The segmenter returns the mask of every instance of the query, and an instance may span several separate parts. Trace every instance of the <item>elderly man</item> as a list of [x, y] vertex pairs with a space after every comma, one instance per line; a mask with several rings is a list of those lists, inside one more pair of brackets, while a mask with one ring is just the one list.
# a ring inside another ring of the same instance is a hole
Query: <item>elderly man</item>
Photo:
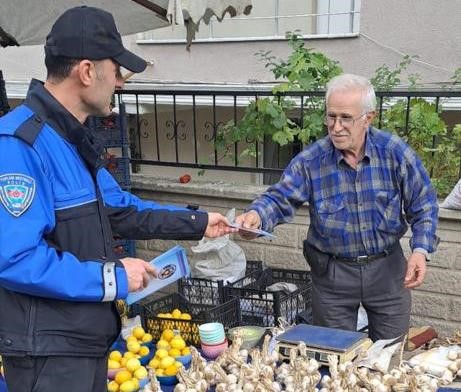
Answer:
[[196, 211], [144, 201], [127, 192], [123, 192], [104, 166], [101, 157], [102, 149], [94, 143], [90, 130], [83, 125], [89, 115], [109, 115], [113, 91], [124, 86], [120, 66], [134, 72], [143, 72], [146, 62], [124, 48], [111, 13], [92, 7], [77, 7], [69, 10], [59, 17], [47, 38], [45, 49], [45, 62], [48, 73], [46, 83], [32, 81], [25, 103], [0, 119], [0, 309], [0, 353], [3, 357], [7, 384], [9, 392], [32, 391], [103, 392], [107, 390], [107, 353], [120, 331], [120, 319], [113, 300], [125, 298], [128, 293], [142, 289], [157, 272], [144, 260], [127, 257], [119, 259], [113, 250], [114, 233], [123, 238], [201, 239], [203, 235], [214, 237], [232, 232], [222, 214]]
[[[366, 78], [349, 74], [344, 74], [331, 79], [326, 92], [327, 109], [325, 120], [329, 135], [308, 146], [291, 161], [278, 183], [270, 187], [248, 207], [245, 213], [236, 218], [236, 222], [246, 227], [272, 231], [275, 226], [289, 221], [303, 203], [309, 202], [310, 224], [304, 247], [304, 254], [311, 268], [313, 283], [313, 317], [316, 325], [355, 330], [358, 308], [361, 303], [367, 312], [369, 323], [369, 335], [373, 340], [398, 337], [408, 330], [411, 305], [410, 289], [421, 285], [426, 273], [426, 256], [435, 251], [438, 240], [436, 233], [438, 214], [436, 194], [421, 161], [411, 148], [397, 136], [371, 127], [375, 112], [376, 100], [373, 88]], [[399, 241], [407, 230], [407, 223], [411, 225], [412, 235], [410, 241], [411, 253], [407, 260], [404, 256]], [[241, 232], [247, 239], [251, 237]]]

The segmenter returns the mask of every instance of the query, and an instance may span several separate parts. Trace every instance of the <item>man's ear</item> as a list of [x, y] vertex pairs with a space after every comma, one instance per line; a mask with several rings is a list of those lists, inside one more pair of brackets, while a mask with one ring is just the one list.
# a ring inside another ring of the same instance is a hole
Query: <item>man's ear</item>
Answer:
[[83, 85], [87, 87], [91, 85], [96, 77], [96, 73], [95, 66], [93, 62], [88, 60], [81, 60], [76, 66], [74, 70], [76, 73], [76, 75], [79, 80]]
[[374, 117], [375, 118], [376, 113], [375, 111], [371, 111], [366, 113], [366, 120], [368, 125], [370, 125], [373, 121]]

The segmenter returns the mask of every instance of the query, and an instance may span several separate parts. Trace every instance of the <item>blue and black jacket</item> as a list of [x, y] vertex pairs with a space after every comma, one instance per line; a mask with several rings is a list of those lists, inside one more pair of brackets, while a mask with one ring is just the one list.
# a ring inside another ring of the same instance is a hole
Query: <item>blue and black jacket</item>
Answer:
[[208, 221], [207, 213], [144, 201], [129, 193], [122, 191], [110, 173], [104, 168], [100, 150], [93, 141], [90, 130], [81, 124], [57, 101], [51, 96], [40, 82], [32, 81], [25, 103], [0, 119], [0, 355], [55, 355], [100, 356], [106, 354], [111, 343], [118, 335], [120, 327], [119, 318], [113, 300], [127, 297], [128, 285], [125, 270], [113, 251], [113, 235], [129, 239], [200, 239], [204, 234]]

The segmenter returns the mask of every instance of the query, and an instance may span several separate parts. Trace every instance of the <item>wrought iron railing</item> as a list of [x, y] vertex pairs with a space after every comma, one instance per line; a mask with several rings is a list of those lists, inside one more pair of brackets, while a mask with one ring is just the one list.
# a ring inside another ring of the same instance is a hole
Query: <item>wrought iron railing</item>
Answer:
[[[214, 145], [218, 130], [229, 121], [238, 122], [250, 101], [268, 97], [291, 99], [294, 103], [294, 107], [290, 114], [290, 118], [303, 128], [304, 114], [310, 108], [305, 104], [308, 97], [324, 97], [324, 92], [292, 92], [275, 95], [270, 91], [265, 90], [237, 91], [155, 90], [126, 89], [116, 93], [118, 102], [130, 106], [129, 125], [131, 144], [131, 161], [135, 169], [139, 165], [149, 165], [272, 174], [279, 175], [288, 162], [303, 146], [298, 142], [282, 148], [270, 140], [259, 143], [252, 140], [242, 140], [234, 144], [231, 158], [222, 159], [219, 149]], [[402, 91], [378, 92], [376, 126], [381, 128], [387, 124], [386, 113], [397, 101], [404, 109], [404, 119], [400, 130], [404, 133], [409, 131], [413, 124], [411, 119], [412, 103], [415, 98], [422, 98], [431, 104], [430, 107], [444, 119], [448, 129], [452, 129], [454, 124], [461, 123], [461, 91]], [[240, 151], [250, 143], [255, 143], [256, 156], [242, 161], [239, 157]], [[436, 133], [425, 141], [425, 148], [435, 154], [440, 138]], [[461, 151], [457, 151], [459, 176], [461, 176]], [[434, 168], [429, 166], [428, 170], [432, 173]]]

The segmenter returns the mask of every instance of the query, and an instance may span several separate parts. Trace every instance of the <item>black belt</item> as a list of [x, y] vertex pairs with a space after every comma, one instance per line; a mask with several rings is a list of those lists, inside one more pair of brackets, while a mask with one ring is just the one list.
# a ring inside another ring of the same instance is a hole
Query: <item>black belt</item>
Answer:
[[387, 256], [390, 252], [391, 251], [387, 250], [380, 253], [371, 255], [363, 255], [355, 257], [345, 257], [334, 255], [332, 256], [334, 260], [336, 260], [342, 262], [350, 262], [362, 264], [368, 263], [368, 262], [382, 258]]

